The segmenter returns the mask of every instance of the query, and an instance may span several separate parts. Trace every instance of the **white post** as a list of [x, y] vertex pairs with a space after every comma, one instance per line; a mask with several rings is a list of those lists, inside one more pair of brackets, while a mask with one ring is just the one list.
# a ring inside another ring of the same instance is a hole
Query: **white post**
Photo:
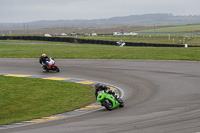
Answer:
[[185, 44], [185, 48], [189, 47], [188, 46], [188, 44]]

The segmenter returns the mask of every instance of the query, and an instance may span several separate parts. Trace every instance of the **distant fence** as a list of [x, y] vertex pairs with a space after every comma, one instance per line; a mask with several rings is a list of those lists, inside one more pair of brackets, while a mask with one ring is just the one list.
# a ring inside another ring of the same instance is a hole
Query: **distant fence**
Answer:
[[[75, 43], [79, 43], [84, 44], [84, 43], [93, 44], [110, 45], [117, 45], [116, 41], [112, 41], [96, 40], [83, 39], [68, 37], [49, 37], [33, 36], [2, 36], [1, 38], [0, 36], [0, 40], [31, 40], [46, 41], [63, 42]], [[125, 42], [126, 44], [126, 46], [138, 46], [159, 47], [184, 47], [184, 45], [172, 44], [161, 44], [145, 43], [141, 43], [129, 42]], [[189, 46], [192, 47], [197, 47], [195, 46]]]

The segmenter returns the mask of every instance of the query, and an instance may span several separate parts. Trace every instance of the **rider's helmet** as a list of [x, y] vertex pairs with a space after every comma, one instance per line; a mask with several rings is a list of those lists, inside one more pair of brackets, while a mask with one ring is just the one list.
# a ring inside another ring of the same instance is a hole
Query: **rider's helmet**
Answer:
[[43, 60], [44, 59], [47, 57], [46, 54], [43, 53], [42, 56]]
[[96, 84], [95, 85], [95, 89], [98, 90], [100, 89], [101, 85], [102, 84], [98, 83]]
[[43, 53], [42, 56], [43, 58], [46, 57], [46, 54]]

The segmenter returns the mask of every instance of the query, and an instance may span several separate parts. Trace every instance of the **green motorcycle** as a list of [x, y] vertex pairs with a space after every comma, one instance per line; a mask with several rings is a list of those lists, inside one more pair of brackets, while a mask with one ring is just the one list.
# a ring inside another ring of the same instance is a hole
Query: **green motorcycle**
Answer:
[[98, 94], [97, 99], [101, 104], [103, 107], [104, 105], [107, 110], [112, 110], [117, 107], [124, 107], [124, 103], [122, 99], [118, 97], [119, 98], [116, 98], [112, 95], [104, 92], [103, 90], [102, 92]]

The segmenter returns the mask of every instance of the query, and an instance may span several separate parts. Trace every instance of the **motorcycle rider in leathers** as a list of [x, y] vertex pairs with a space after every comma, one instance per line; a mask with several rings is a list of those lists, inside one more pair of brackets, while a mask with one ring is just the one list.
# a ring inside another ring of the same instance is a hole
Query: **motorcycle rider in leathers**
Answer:
[[49, 61], [49, 57], [45, 54], [43, 53], [39, 60], [39, 63], [43, 65], [43, 66], [45, 69], [48, 65], [47, 61]]
[[98, 93], [99, 91], [103, 91], [104, 89], [104, 92], [110, 94], [114, 96], [116, 100], [117, 100], [119, 96], [117, 95], [116, 94], [114, 90], [110, 90], [110, 88], [106, 86], [99, 83], [95, 84], [95, 95], [97, 99]]

